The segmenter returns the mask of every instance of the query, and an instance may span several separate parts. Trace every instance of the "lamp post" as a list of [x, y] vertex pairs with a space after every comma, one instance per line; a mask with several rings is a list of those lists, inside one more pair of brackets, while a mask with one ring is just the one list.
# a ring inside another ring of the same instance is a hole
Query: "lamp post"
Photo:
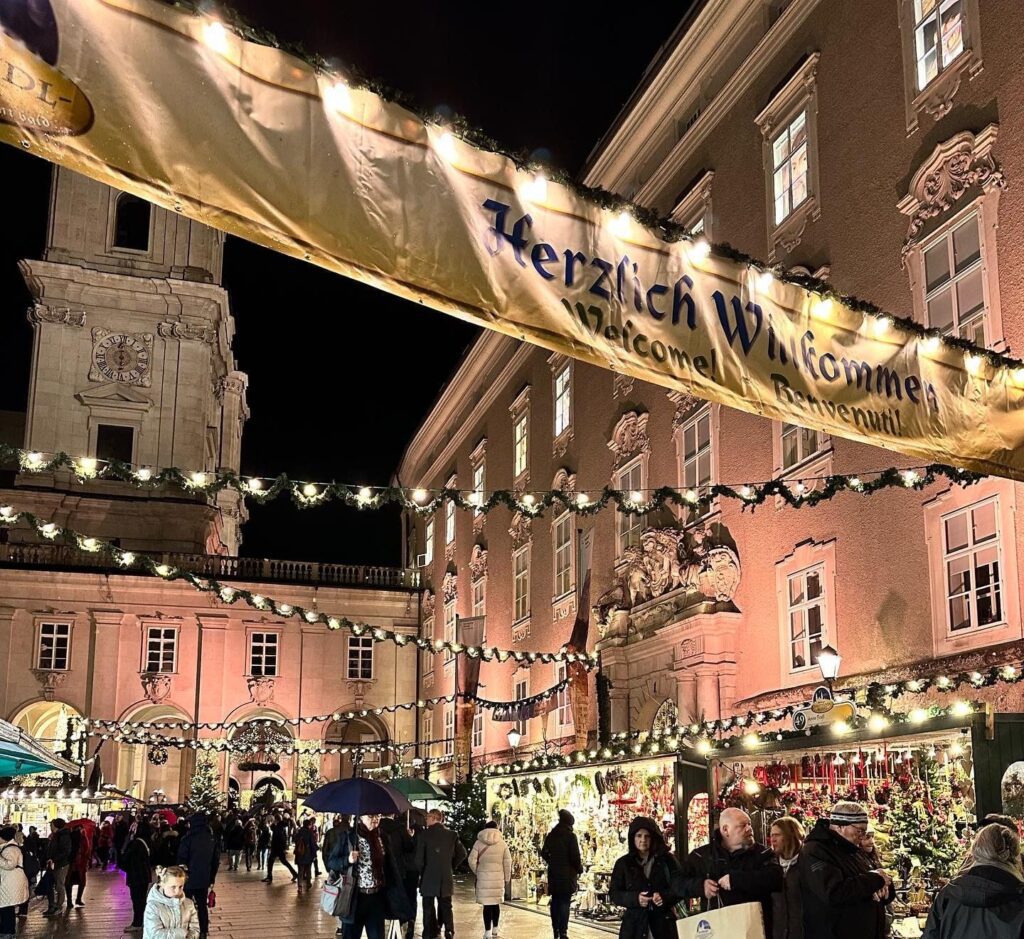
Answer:
[[507, 732], [507, 740], [513, 752], [513, 759], [517, 759], [517, 750], [522, 738], [522, 734], [513, 726], [513, 728]]
[[823, 679], [828, 683], [829, 690], [832, 690], [833, 682], [837, 679], [839, 672], [842, 659], [838, 651], [829, 645], [826, 645], [819, 654], [818, 663]]

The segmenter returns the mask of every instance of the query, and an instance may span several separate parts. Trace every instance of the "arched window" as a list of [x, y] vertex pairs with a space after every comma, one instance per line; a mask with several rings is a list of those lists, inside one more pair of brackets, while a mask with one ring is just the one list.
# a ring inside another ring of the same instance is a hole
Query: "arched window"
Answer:
[[666, 699], [659, 707], [654, 717], [652, 724], [652, 731], [655, 735], [669, 732], [678, 725], [678, 710], [675, 702], [670, 699]]
[[144, 251], [148, 251], [150, 238], [151, 204], [128, 193], [122, 193], [117, 198], [115, 209], [115, 218], [113, 247]]

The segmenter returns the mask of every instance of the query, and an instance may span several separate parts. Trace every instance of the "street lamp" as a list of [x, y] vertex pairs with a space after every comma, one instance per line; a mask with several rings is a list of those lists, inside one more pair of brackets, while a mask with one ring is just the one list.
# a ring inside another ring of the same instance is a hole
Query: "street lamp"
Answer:
[[830, 690], [838, 676], [842, 659], [839, 653], [830, 645], [826, 645], [819, 654], [818, 663], [823, 679], [828, 682]]
[[507, 739], [510, 746], [513, 751], [514, 757], [517, 756], [517, 750], [522, 738], [522, 734], [514, 727], [507, 732]]

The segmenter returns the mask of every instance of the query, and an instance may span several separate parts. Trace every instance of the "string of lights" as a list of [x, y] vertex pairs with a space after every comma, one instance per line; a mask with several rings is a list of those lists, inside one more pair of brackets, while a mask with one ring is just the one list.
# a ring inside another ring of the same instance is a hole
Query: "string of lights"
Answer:
[[888, 683], [872, 682], [866, 686], [863, 697], [868, 706], [878, 706], [887, 700], [894, 700], [905, 694], [919, 694], [931, 691], [951, 693], [965, 687], [975, 689], [990, 687], [1000, 684], [1017, 684], [1024, 678], [1024, 663], [1017, 662], [991, 666], [984, 671], [976, 670], [954, 674], [942, 674]]
[[[138, 734], [123, 734], [93, 731], [89, 731], [87, 735], [105, 741], [109, 740], [126, 745], [183, 749], [220, 753], [245, 754], [254, 752], [252, 745], [245, 743], [239, 744], [227, 738], [194, 739], [176, 736], [168, 736], [144, 733]], [[331, 746], [320, 744], [314, 745], [297, 740], [294, 745], [283, 746], [278, 744], [267, 745], [264, 751], [278, 755], [342, 755], [352, 753], [376, 753], [405, 750], [419, 746], [430, 746], [447, 743], [452, 738], [438, 738], [417, 744], [396, 742]]]
[[198, 591], [215, 596], [224, 604], [233, 604], [240, 601], [257, 610], [288, 618], [297, 618], [309, 624], [321, 624], [332, 630], [346, 629], [357, 636], [366, 635], [376, 642], [391, 642], [400, 647], [410, 645], [432, 654], [447, 653], [503, 663], [510, 659], [520, 664], [563, 662], [579, 662], [589, 670], [597, 666], [597, 653], [545, 652], [501, 649], [496, 647], [466, 645], [454, 640], [420, 637], [290, 604], [279, 602], [273, 598], [245, 589], [231, 586], [209, 577], [203, 577], [185, 569], [160, 562], [149, 556], [125, 550], [99, 538], [88, 536], [50, 521], [43, 521], [30, 512], [19, 511], [7, 504], [0, 507], [0, 529], [24, 523], [49, 542], [60, 538], [86, 552], [109, 558], [119, 567], [137, 573], [145, 573], [169, 582], [183, 581]]
[[918, 467], [812, 477], [796, 481], [777, 478], [766, 481], [715, 485], [698, 489], [667, 486], [626, 491], [608, 487], [594, 493], [551, 490], [545, 492], [483, 491], [448, 488], [435, 489], [349, 485], [333, 482], [292, 481], [285, 473], [273, 478], [241, 477], [229, 470], [207, 472], [139, 467], [118, 461], [102, 461], [92, 457], [72, 457], [62, 452], [50, 454], [0, 444], [0, 464], [17, 465], [26, 473], [47, 473], [69, 470], [83, 482], [96, 479], [125, 481], [145, 490], [167, 486], [210, 496], [229, 488], [261, 504], [287, 494], [298, 507], [307, 508], [337, 501], [361, 509], [376, 509], [395, 504], [428, 517], [449, 501], [461, 510], [486, 514], [499, 507], [541, 518], [549, 509], [584, 516], [594, 515], [610, 506], [626, 515], [644, 515], [668, 505], [703, 512], [719, 497], [739, 501], [745, 506], [756, 506], [771, 498], [780, 498], [793, 508], [817, 505], [847, 491], [867, 496], [884, 489], [923, 489], [942, 477], [965, 487], [985, 477], [980, 474], [939, 464], [929, 464]]

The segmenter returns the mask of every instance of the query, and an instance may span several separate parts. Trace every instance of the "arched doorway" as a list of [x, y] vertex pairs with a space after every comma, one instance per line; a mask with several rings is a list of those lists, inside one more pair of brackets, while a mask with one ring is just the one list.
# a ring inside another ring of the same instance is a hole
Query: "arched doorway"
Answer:
[[[325, 747], [350, 747], [362, 744], [375, 744], [386, 743], [391, 739], [387, 726], [373, 715], [346, 720], [333, 721], [326, 728], [324, 742]], [[381, 766], [389, 759], [387, 752], [367, 751], [356, 753], [329, 754], [324, 763], [324, 772], [329, 780], [348, 778], [356, 774], [356, 769], [363, 771]]]
[[55, 753], [73, 758], [78, 755], [73, 752], [75, 743], [72, 739], [72, 725], [75, 718], [82, 718], [81, 713], [72, 706], [63, 702], [42, 700], [35, 702], [23, 708], [12, 718], [11, 723], [23, 730]]
[[287, 793], [284, 783], [278, 776], [268, 775], [259, 780], [252, 791], [249, 806], [261, 805], [269, 808], [276, 803], [287, 799]]
[[666, 699], [659, 707], [653, 718], [651, 732], [656, 735], [663, 734], [669, 732], [678, 725], [678, 709], [674, 700]]
[[[177, 747], [165, 747], [118, 743], [114, 754], [108, 749], [111, 745], [107, 743], [99, 750], [99, 759], [106, 776], [112, 769], [116, 770], [116, 784], [118, 788], [129, 793], [146, 802], [183, 802], [187, 796], [189, 782], [184, 749]], [[190, 717], [177, 706], [166, 704], [147, 704], [125, 713], [122, 720], [135, 722], [152, 721], [190, 721]], [[168, 731], [170, 735], [181, 731]]]
[[232, 751], [230, 759], [232, 770], [237, 776], [240, 789], [238, 796], [243, 808], [247, 808], [256, 798], [258, 793], [264, 793], [268, 784], [280, 791], [273, 801], [286, 800], [289, 795], [286, 780], [293, 777], [295, 757], [284, 752], [295, 745], [295, 739], [289, 727], [281, 723], [279, 715], [268, 713], [258, 713], [247, 718], [245, 722], [234, 729], [231, 735]]

